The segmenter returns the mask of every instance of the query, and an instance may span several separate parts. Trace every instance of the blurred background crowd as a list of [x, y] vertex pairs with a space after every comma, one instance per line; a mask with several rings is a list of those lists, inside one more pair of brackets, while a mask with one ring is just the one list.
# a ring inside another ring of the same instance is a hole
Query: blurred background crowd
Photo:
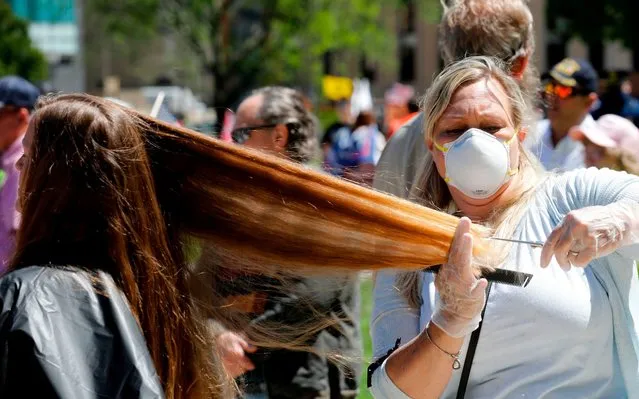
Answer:
[[[0, 129], [8, 107], [31, 109], [38, 94], [62, 91], [91, 93], [215, 137], [275, 153], [285, 153], [292, 159], [369, 187], [386, 142], [419, 113], [419, 99], [443, 65], [438, 47], [437, 27], [441, 11], [439, 0], [189, 0], [0, 0], [0, 76], [11, 76], [0, 80]], [[639, 2], [627, 0], [531, 0], [529, 4], [535, 23], [536, 50], [532, 60], [540, 73], [537, 130], [529, 135], [528, 146], [548, 170], [567, 170], [587, 166], [607, 167], [639, 174], [639, 40], [635, 23], [639, 13]], [[370, 309], [370, 279], [365, 275], [361, 282], [340, 283], [335, 295], [329, 298], [349, 320], [346, 337], [331, 333], [318, 340], [323, 345], [350, 350], [364, 348], [363, 363], [371, 359], [367, 328]], [[280, 365], [298, 362], [311, 365], [304, 376], [295, 368], [284, 385], [297, 378], [296, 383], [317, 393], [332, 385], [334, 397], [351, 397], [368, 395], [355, 381], [362, 365], [353, 365], [344, 375], [315, 358], [291, 359], [288, 354], [275, 361]], [[251, 292], [228, 294], [255, 316], [289, 317], [297, 302], [290, 298], [269, 302]], [[248, 372], [248, 394], [260, 395], [264, 378], [277, 379], [256, 357], [233, 372], [238, 377]], [[234, 349], [242, 356], [256, 351], [237, 332], [220, 334], [232, 358]], [[2, 140], [3, 161], [11, 163], [14, 142]], [[312, 378], [312, 367], [320, 368], [324, 379], [319, 383]], [[19, 138], [26, 124], [13, 126]], [[3, 173], [2, 181], [12, 178], [11, 173]]]

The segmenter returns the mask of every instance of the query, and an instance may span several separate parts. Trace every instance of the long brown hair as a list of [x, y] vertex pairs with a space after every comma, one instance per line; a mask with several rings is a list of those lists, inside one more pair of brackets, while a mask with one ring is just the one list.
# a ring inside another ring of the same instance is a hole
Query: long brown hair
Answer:
[[64, 95], [41, 100], [32, 122], [33, 142], [22, 177], [21, 188], [22, 224], [17, 235], [17, 251], [12, 263], [13, 269], [35, 265], [69, 265], [91, 270], [101, 269], [111, 274], [126, 296], [144, 334], [149, 351], [167, 396], [171, 398], [221, 396], [223, 379], [212, 363], [214, 352], [205, 336], [203, 327], [197, 322], [193, 307], [187, 294], [187, 278], [176, 226], [171, 225], [171, 212], [161, 201], [162, 191], [158, 190], [140, 126], [122, 109], [103, 100], [83, 95]]
[[[398, 268], [417, 270], [445, 261], [458, 218], [339, 180], [294, 163], [160, 122], [133, 111], [88, 95], [74, 94], [45, 98], [40, 104], [32, 122], [33, 142], [21, 184], [22, 225], [17, 235], [17, 252], [11, 267], [18, 268], [33, 265], [69, 265], [108, 271], [120, 285], [140, 323], [167, 397], [222, 397], [222, 363], [215, 363], [199, 317], [187, 293], [187, 264], [182, 250], [186, 239], [193, 236], [215, 250], [220, 262], [237, 270], [250, 270], [272, 275], [282, 273], [303, 275], [341, 270], [353, 271]], [[474, 254], [483, 255], [489, 248], [478, 238]], [[473, 232], [479, 238], [487, 235], [486, 229], [475, 225]]]

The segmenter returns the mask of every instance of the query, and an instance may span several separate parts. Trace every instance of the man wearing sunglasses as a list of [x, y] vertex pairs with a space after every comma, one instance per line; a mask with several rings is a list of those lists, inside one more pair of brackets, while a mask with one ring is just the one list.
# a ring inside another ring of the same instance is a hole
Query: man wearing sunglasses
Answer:
[[[250, 318], [253, 324], [278, 323], [292, 327], [299, 325], [302, 329], [307, 321], [317, 317], [317, 312], [334, 320], [339, 327], [332, 326], [309, 338], [308, 344], [322, 353], [331, 352], [343, 354], [352, 359], [361, 358], [361, 344], [359, 340], [358, 284], [356, 279], [336, 277], [318, 277], [295, 281], [283, 292], [277, 292], [278, 282], [256, 275], [235, 275], [231, 269], [224, 269], [216, 274], [217, 293], [227, 299], [225, 305], [233, 306]], [[244, 391], [243, 399], [274, 398], [282, 399], [355, 398], [357, 394], [358, 363], [345, 365], [340, 368], [317, 354], [282, 350], [264, 350], [251, 345], [242, 331], [229, 330], [225, 326], [214, 325], [216, 340], [227, 372], [238, 379]], [[305, 164], [319, 151], [316, 133], [317, 126], [316, 119], [306, 106], [302, 94], [292, 89], [283, 87], [267, 87], [255, 91], [239, 105], [232, 137], [236, 143]], [[198, 270], [197, 276], [205, 275]]]
[[233, 141], [246, 146], [286, 157], [298, 162], [305, 163], [309, 162], [316, 152], [318, 147], [316, 133], [317, 128], [314, 116], [305, 108], [303, 96], [298, 92], [292, 89], [283, 87], [265, 87], [254, 92], [239, 105], [237, 112], [235, 128], [232, 133]]
[[565, 171], [585, 167], [584, 160], [584, 149], [582, 144], [572, 139], [568, 134], [569, 130], [575, 126], [588, 126], [596, 124], [590, 113], [598, 98], [597, 93], [599, 78], [593, 67], [585, 60], [566, 58], [552, 68], [549, 74], [549, 79], [543, 83], [543, 96], [548, 119], [539, 122], [536, 139], [527, 145], [536, 154], [544, 167], [548, 170]]

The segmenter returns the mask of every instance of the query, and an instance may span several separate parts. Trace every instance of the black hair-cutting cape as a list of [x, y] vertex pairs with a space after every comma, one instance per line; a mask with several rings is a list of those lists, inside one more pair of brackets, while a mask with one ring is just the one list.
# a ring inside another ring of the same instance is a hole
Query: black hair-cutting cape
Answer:
[[164, 394], [140, 329], [124, 296], [107, 273], [99, 272], [91, 273], [72, 268], [37, 267], [33, 266], [11, 272], [0, 278], [0, 398], [162, 398]]

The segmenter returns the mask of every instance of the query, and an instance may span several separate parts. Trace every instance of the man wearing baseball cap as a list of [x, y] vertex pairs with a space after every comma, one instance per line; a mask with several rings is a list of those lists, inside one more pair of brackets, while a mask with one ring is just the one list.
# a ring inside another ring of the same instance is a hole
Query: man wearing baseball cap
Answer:
[[598, 75], [594, 69], [586, 60], [566, 58], [552, 68], [549, 74], [549, 79], [544, 86], [544, 92], [548, 119], [542, 121], [538, 124], [537, 135], [528, 145], [529, 149], [537, 155], [544, 167], [548, 170], [554, 170], [565, 171], [584, 167], [584, 147], [580, 142], [572, 139], [568, 134], [569, 130], [575, 126], [596, 124], [590, 112], [597, 99], [597, 94], [599, 79]]
[[39, 89], [29, 82], [17, 76], [0, 77], [0, 167], [5, 175], [4, 183], [0, 189], [0, 273], [5, 269], [13, 254], [15, 233], [18, 227], [20, 219], [19, 213], [16, 209], [16, 203], [18, 194], [19, 174], [16, 168], [16, 163], [21, 157], [23, 153], [22, 140], [28, 126], [30, 115], [40, 94]]

